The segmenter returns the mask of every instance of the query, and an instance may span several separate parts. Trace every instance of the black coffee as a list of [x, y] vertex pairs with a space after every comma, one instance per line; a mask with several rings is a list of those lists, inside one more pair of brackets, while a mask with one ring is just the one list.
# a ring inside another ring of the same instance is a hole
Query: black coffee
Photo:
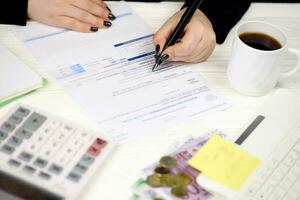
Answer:
[[263, 33], [255, 32], [247, 32], [239, 35], [240, 38], [244, 43], [253, 48], [266, 51], [270, 51], [278, 49], [282, 47], [280, 43], [274, 38], [273, 37]]

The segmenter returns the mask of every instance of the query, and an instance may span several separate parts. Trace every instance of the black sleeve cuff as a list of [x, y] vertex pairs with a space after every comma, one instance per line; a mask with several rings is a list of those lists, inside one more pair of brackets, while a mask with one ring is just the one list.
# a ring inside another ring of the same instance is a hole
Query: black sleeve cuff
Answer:
[[5, 0], [5, 1], [1, 3], [0, 14], [0, 24], [9, 24], [22, 25], [26, 25], [27, 17], [28, 0]]
[[[223, 43], [232, 27], [237, 23], [248, 9], [250, 5], [250, 0], [225, 0], [227, 1], [221, 0], [204, 0], [202, 4], [200, 5], [199, 9], [205, 14], [212, 24], [214, 30], [216, 34], [216, 39], [219, 44]], [[184, 4], [183, 8], [186, 7], [191, 4], [193, 0], [186, 0], [185, 4]]]

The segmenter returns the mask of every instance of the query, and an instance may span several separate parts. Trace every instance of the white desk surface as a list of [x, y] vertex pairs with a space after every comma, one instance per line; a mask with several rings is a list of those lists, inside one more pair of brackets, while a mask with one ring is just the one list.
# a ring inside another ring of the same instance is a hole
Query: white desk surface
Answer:
[[[127, 200], [132, 193], [130, 188], [135, 181], [139, 176], [140, 170], [149, 164], [158, 160], [167, 150], [174, 141], [179, 141], [189, 135], [198, 136], [211, 130], [217, 128], [232, 136], [239, 135], [253, 118], [257, 110], [277, 89], [273, 90], [270, 94], [262, 97], [249, 97], [240, 95], [233, 90], [226, 79], [226, 68], [231, 48], [232, 34], [230, 34], [223, 45], [217, 47], [213, 55], [207, 62], [194, 65], [198, 73], [206, 79], [210, 86], [216, 90], [234, 105], [225, 111], [211, 113], [186, 124], [178, 126], [158, 134], [149, 135], [116, 148], [102, 168], [96, 173], [94, 178], [88, 185], [79, 199]], [[33, 105], [91, 128], [96, 128], [87, 118], [80, 109], [54, 80], [47, 75], [46, 71], [35, 60], [16, 38], [7, 30], [8, 26], [0, 26], [0, 41], [6, 45], [29, 65], [46, 77], [50, 78], [50, 84], [46, 87], [30, 95], [19, 100], [19, 101]], [[291, 47], [300, 48], [300, 4], [253, 4], [242, 20], [255, 19], [265, 20], [282, 27], [289, 37]], [[181, 7], [182, 3], [130, 3], [133, 9], [155, 30], [171, 15]], [[283, 65], [287, 66], [294, 63], [294, 58], [290, 58], [283, 61]], [[14, 104], [14, 102], [0, 109], [0, 116]], [[292, 93], [300, 93], [300, 83], [298, 88], [286, 89]], [[300, 73], [294, 77], [300, 79]]]

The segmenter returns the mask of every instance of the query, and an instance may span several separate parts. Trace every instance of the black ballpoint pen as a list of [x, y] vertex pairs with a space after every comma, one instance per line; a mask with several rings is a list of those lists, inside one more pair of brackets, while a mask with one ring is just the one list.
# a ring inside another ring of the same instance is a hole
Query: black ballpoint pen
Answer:
[[175, 29], [168, 39], [161, 52], [156, 58], [155, 63], [152, 69], [153, 72], [161, 63], [165, 61], [168, 57], [167, 55], [162, 55], [163, 51], [170, 46], [174, 45], [180, 38], [182, 35], [186, 25], [189, 23], [193, 15], [198, 8], [202, 2], [204, 0], [194, 0], [191, 6], [187, 7], [186, 11], [185, 11]]

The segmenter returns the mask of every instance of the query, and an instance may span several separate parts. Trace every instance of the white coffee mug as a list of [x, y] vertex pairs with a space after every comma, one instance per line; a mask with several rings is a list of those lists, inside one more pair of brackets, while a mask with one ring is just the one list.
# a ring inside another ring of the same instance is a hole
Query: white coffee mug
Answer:
[[[228, 79], [234, 89], [243, 94], [254, 96], [261, 96], [266, 94], [275, 87], [279, 80], [285, 79], [294, 74], [300, 69], [300, 51], [296, 49], [292, 49], [287, 47], [288, 44], [286, 35], [278, 28], [266, 22], [254, 21], [249, 21], [238, 26], [235, 32], [232, 53], [229, 63], [227, 72], [228, 74]], [[243, 33], [262, 33], [270, 36], [277, 40], [281, 45], [280, 49], [266, 51], [251, 47], [244, 43], [239, 36]], [[296, 66], [291, 69], [290, 71], [282, 73], [278, 64], [279, 60], [285, 51], [289, 51], [291, 53], [296, 54], [298, 58]]]

